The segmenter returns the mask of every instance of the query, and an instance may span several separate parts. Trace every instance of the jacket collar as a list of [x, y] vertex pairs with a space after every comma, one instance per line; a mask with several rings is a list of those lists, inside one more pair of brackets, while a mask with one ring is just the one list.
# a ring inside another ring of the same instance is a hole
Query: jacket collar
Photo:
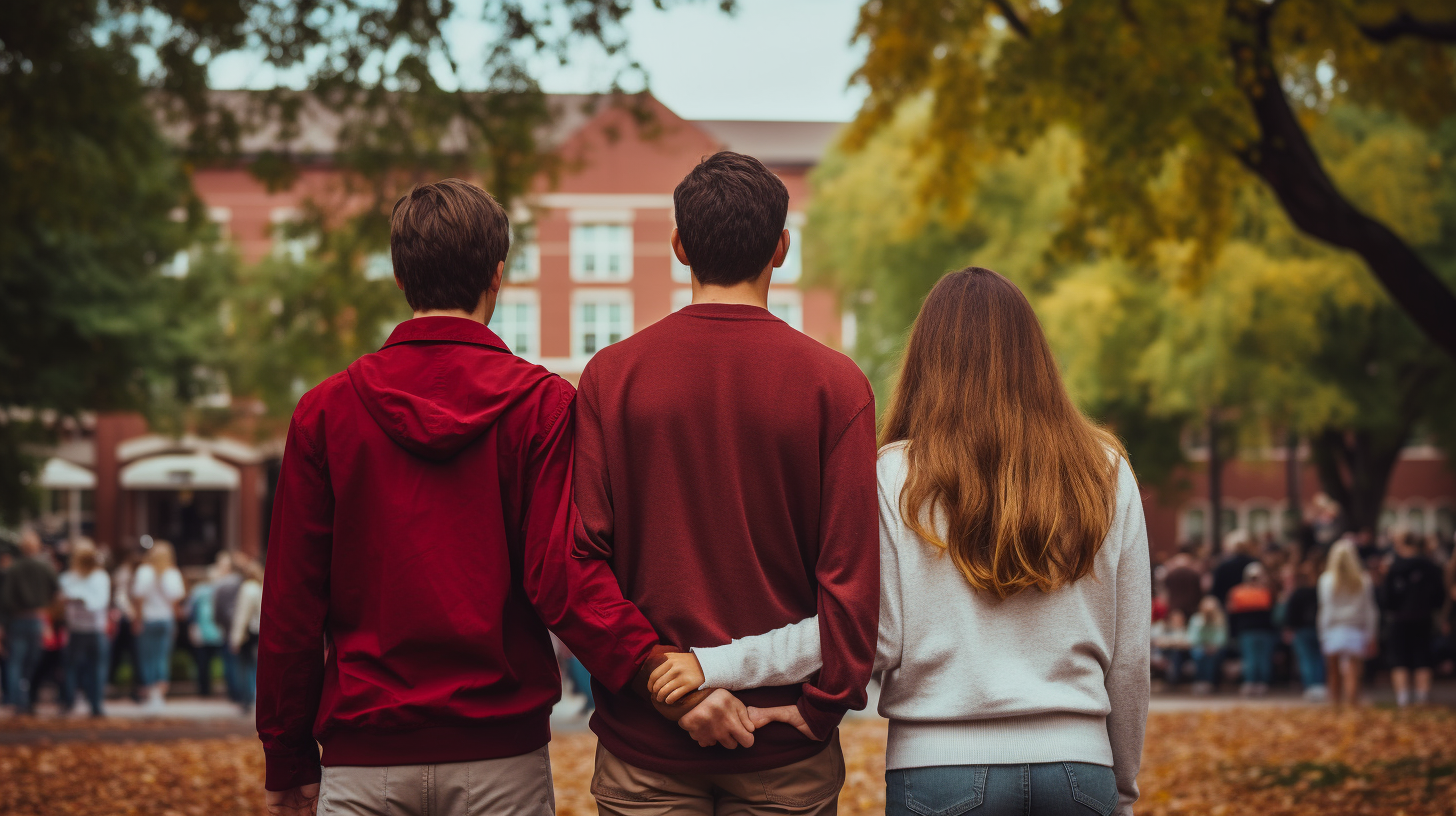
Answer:
[[446, 316], [430, 316], [407, 320], [397, 326], [381, 349], [404, 343], [417, 342], [450, 342], [485, 346], [509, 352], [507, 345], [486, 326], [470, 319]]

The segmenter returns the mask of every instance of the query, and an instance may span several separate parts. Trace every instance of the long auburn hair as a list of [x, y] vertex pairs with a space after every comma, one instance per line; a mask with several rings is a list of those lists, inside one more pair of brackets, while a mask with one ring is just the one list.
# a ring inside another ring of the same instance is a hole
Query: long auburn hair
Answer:
[[1119, 462], [1126, 452], [1115, 436], [1083, 416], [1070, 399], [1038, 320], [1025, 296], [1011, 281], [988, 269], [972, 267], [944, 276], [929, 293], [914, 324], [884, 424], [881, 445], [906, 440], [910, 471], [899, 502], [906, 524], [930, 544], [945, 549], [972, 587], [1004, 599], [1031, 587], [1048, 592], [1089, 574], [1114, 518]]

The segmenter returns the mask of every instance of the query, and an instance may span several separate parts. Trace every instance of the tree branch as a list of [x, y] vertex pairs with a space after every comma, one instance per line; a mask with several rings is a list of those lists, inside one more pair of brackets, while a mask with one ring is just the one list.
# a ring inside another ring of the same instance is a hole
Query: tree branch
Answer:
[[1388, 21], [1379, 25], [1360, 25], [1360, 30], [1367, 38], [1379, 43], [1387, 43], [1404, 36], [1408, 36], [1439, 43], [1456, 43], [1456, 20], [1446, 21], [1423, 21], [1416, 18], [1407, 11], [1402, 11]]
[[1031, 39], [1032, 35], [1027, 25], [1019, 16], [1009, 0], [991, 0], [1011, 28], [1024, 39]]
[[1235, 65], [1235, 80], [1252, 108], [1260, 132], [1257, 143], [1234, 154], [1269, 186], [1296, 227], [1312, 237], [1359, 254], [1390, 297], [1437, 346], [1456, 358], [1456, 296], [1414, 250], [1391, 229], [1357, 209], [1330, 180], [1287, 98], [1273, 60], [1268, 27], [1275, 7], [1255, 0], [1227, 0], [1228, 46]]

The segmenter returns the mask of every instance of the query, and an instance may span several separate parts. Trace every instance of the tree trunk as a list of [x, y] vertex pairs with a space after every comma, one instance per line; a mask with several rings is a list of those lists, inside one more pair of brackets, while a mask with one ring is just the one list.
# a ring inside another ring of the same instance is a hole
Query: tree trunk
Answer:
[[1456, 358], [1456, 296], [1421, 257], [1389, 228], [1360, 211], [1340, 193], [1325, 171], [1287, 99], [1274, 63], [1269, 37], [1270, 18], [1279, 4], [1250, 0], [1229, 0], [1226, 13], [1230, 19], [1229, 47], [1235, 64], [1236, 76], [1258, 122], [1261, 138], [1255, 145], [1236, 151], [1240, 160], [1269, 185], [1293, 223], [1305, 233], [1334, 246], [1353, 251], [1362, 258], [1391, 298], [1436, 345]]
[[1311, 439], [1311, 445], [1322, 488], [1341, 508], [1346, 531], [1362, 531], [1377, 532], [1384, 500], [1392, 472], [1409, 437], [1409, 428], [1397, 436], [1382, 439], [1370, 431], [1347, 432], [1335, 429], [1326, 429]]

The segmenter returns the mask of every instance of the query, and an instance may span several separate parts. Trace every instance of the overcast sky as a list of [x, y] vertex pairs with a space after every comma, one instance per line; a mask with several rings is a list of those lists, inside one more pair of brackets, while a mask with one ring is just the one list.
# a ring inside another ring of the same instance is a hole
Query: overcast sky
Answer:
[[[625, 20], [632, 53], [649, 73], [653, 93], [677, 113], [690, 119], [788, 119], [842, 121], [852, 118], [863, 97], [863, 90], [847, 88], [848, 78], [862, 61], [864, 48], [848, 44], [857, 19], [859, 0], [738, 0], [739, 10], [732, 18], [719, 11], [714, 0], [657, 11], [645, 2]], [[535, 73], [547, 92], [586, 92], [606, 89], [612, 78], [615, 65], [596, 48], [579, 48], [568, 66], [558, 67], [553, 59], [534, 65]], [[211, 67], [212, 84], [218, 88], [268, 87], [278, 82], [296, 85], [299, 78], [278, 76], [250, 54], [234, 54], [215, 60]], [[467, 10], [446, 33], [460, 63], [467, 64], [489, 40], [489, 31]]]

